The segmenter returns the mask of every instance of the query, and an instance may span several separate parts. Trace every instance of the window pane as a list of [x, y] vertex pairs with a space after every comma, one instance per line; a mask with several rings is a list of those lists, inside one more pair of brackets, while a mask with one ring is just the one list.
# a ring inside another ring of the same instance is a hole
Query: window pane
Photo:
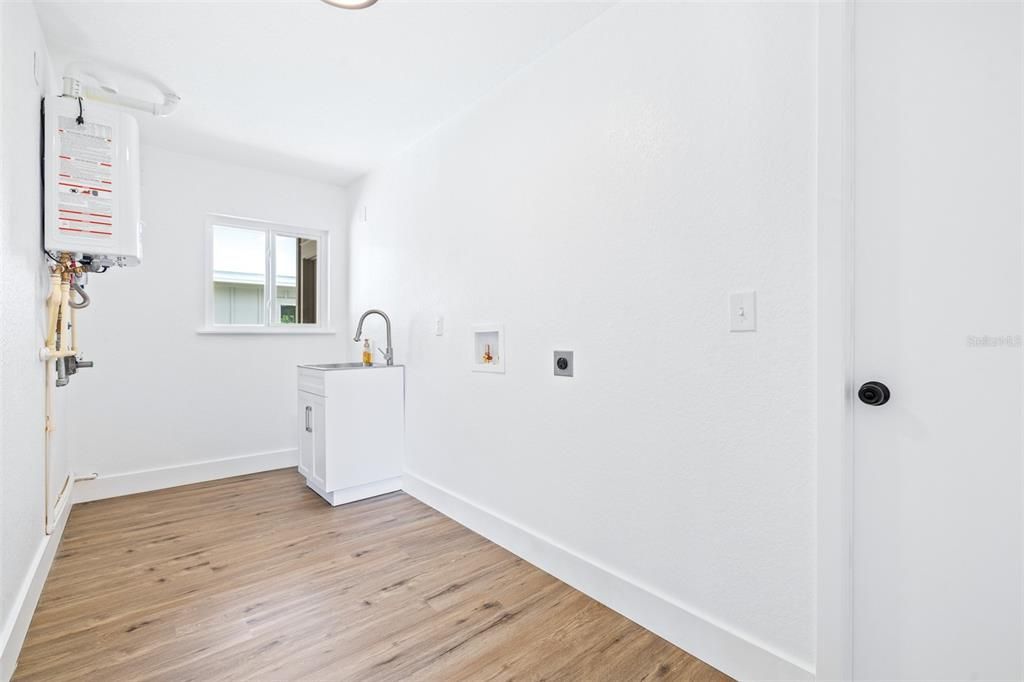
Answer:
[[266, 279], [266, 234], [262, 231], [220, 226], [213, 226], [213, 256], [214, 320], [215, 324], [263, 324], [264, 294]]
[[275, 289], [276, 307], [275, 314], [277, 322], [284, 324], [315, 324], [317, 320], [317, 260], [318, 240], [276, 235], [274, 243], [275, 265], [276, 274]]

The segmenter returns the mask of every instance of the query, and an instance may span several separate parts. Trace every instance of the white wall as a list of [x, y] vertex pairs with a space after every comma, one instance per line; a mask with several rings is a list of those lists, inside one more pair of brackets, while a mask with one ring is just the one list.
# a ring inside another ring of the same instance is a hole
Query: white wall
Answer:
[[[41, 584], [49, 558], [56, 545], [45, 536], [44, 447], [44, 365], [37, 355], [44, 342], [46, 322], [44, 304], [48, 282], [46, 264], [41, 249], [40, 185], [39, 166], [40, 100], [52, 85], [46, 47], [32, 3], [0, 3], [0, 48], [2, 103], [0, 110], [0, 326], [0, 680], [10, 673]], [[63, 484], [67, 471], [65, 399], [74, 388], [59, 390], [54, 438], [51, 494]]]
[[[100, 474], [100, 481], [80, 485], [78, 499], [135, 491], [296, 462], [296, 363], [338, 360], [352, 343], [345, 335], [198, 335], [197, 330], [203, 326], [205, 222], [208, 213], [220, 213], [330, 231], [332, 268], [332, 322], [344, 332], [347, 328], [347, 204], [343, 188], [186, 155], [142, 145], [142, 211], [145, 224], [143, 266], [118, 270], [89, 278], [93, 304], [79, 315], [82, 353], [97, 364], [72, 378], [81, 393], [72, 423], [74, 471]], [[247, 457], [229, 466], [203, 464], [217, 459]]]
[[[407, 484], [454, 500], [448, 510], [476, 508], [536, 537], [530, 559], [575, 584], [588, 582], [576, 569], [562, 569], [551, 548], [559, 548], [654, 595], [651, 601], [596, 595], [729, 672], [749, 676], [792, 676], [813, 669], [815, 605], [815, 374], [816, 10], [808, 4], [623, 3], [615, 6], [473, 108], [353, 188], [351, 299], [352, 312], [379, 305], [395, 319], [397, 360], [407, 364]], [[507, 375], [471, 374], [471, 324], [503, 322], [507, 331]], [[749, 289], [759, 292], [759, 332], [729, 334], [727, 295]], [[683, 634], [659, 621], [654, 604], [668, 603], [705, 624]], [[552, 377], [552, 349], [576, 350], [576, 378]], [[434, 315], [445, 315], [445, 336], [433, 334]], [[727, 634], [744, 644], [725, 653]], [[771, 667], [772, 656], [795, 665]]]

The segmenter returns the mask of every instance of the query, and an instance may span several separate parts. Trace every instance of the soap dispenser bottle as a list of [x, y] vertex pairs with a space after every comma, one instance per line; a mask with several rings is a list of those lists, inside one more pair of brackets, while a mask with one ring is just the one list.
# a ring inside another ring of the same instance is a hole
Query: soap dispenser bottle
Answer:
[[362, 364], [367, 367], [372, 366], [373, 362], [373, 357], [372, 348], [370, 344], [370, 339], [364, 339], [362, 354]]

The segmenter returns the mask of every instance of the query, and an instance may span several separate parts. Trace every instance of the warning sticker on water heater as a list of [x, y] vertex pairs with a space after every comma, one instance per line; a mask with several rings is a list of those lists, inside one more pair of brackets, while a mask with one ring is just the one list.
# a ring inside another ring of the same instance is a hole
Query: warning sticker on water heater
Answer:
[[114, 201], [113, 168], [115, 151], [112, 127], [90, 123], [79, 126], [75, 118], [60, 116], [59, 121], [59, 175], [57, 180], [58, 194], [58, 230], [67, 233], [79, 233], [100, 237], [109, 237], [113, 235], [113, 211]]

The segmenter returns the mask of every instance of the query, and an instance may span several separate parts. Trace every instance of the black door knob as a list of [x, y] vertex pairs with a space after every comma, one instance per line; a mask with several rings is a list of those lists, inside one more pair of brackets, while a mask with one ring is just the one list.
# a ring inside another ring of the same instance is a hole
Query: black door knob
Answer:
[[863, 384], [858, 391], [858, 396], [861, 401], [867, 405], [878, 406], [886, 404], [889, 400], [891, 396], [890, 391], [886, 385], [880, 382], [874, 381], [870, 381]]

